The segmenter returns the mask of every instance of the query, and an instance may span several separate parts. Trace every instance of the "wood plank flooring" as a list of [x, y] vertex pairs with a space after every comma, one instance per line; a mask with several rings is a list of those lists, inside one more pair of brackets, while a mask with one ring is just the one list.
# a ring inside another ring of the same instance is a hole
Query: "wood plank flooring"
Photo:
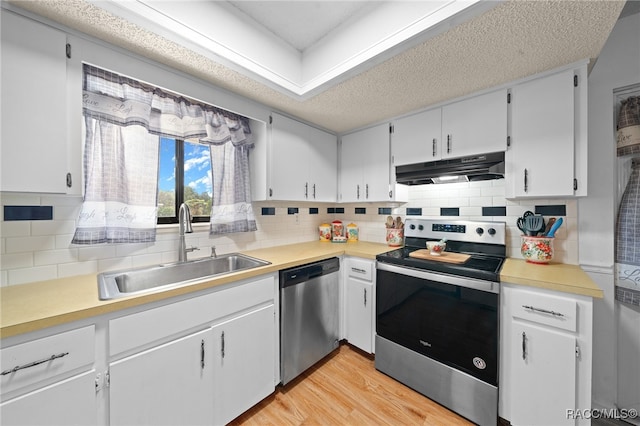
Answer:
[[472, 423], [380, 372], [375, 370], [373, 358], [346, 344], [342, 344], [339, 349], [320, 363], [308, 370], [296, 379], [285, 386], [279, 386], [273, 394], [232, 422], [232, 426], [295, 425], [351, 425], [355, 426], [382, 425], [436, 425], [440, 426], [471, 425]]

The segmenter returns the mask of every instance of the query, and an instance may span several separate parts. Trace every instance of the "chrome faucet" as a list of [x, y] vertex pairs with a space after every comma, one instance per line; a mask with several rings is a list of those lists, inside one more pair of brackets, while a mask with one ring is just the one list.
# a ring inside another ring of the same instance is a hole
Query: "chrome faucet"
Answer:
[[192, 233], [193, 231], [191, 221], [191, 215], [190, 210], [187, 204], [183, 203], [180, 206], [178, 215], [179, 223], [179, 245], [178, 262], [187, 262], [187, 253], [192, 251], [199, 250], [197, 247], [193, 247], [187, 248], [185, 240], [185, 233]]

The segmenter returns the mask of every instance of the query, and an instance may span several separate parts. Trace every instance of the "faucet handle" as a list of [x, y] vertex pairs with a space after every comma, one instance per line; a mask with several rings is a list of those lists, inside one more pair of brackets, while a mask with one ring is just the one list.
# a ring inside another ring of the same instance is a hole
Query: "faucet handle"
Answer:
[[216, 248], [215, 246], [211, 246], [211, 253], [210, 257], [217, 258]]

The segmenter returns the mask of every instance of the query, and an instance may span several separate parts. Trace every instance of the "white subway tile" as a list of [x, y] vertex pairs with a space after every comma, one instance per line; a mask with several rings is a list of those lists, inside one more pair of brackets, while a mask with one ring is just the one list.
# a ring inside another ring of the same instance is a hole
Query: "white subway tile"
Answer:
[[78, 262], [78, 249], [72, 248], [68, 249], [48, 250], [34, 252], [34, 264], [38, 266], [41, 265], [52, 265], [75, 262]]
[[3, 237], [25, 237], [31, 235], [31, 221], [9, 221], [7, 222], [3, 221], [0, 227], [0, 235]]
[[71, 234], [75, 232], [75, 221], [60, 221], [54, 220], [52, 221], [33, 221], [31, 224], [31, 232], [32, 236], [45, 235]]
[[30, 267], [34, 265], [33, 254], [29, 252], [30, 253], [26, 253], [4, 254], [0, 259], [0, 265], [3, 270], [6, 270], [22, 268], [26, 268]]
[[51, 236], [38, 236], [36, 237], [26, 237], [18, 238], [16, 237], [6, 238], [6, 253], [30, 252], [44, 250], [52, 250], [55, 246], [55, 237]]
[[57, 278], [57, 266], [51, 265], [46, 266], [34, 267], [18, 269], [13, 269], [8, 271], [8, 280], [9, 285], [14, 285], [33, 282], [49, 280]]
[[100, 272], [129, 269], [133, 267], [133, 265], [131, 257], [126, 257], [122, 258], [97, 259], [98, 265], [98, 271]]
[[98, 262], [94, 260], [92, 261], [79, 262], [60, 264], [58, 267], [58, 272], [60, 278], [65, 277], [98, 273]]
[[104, 244], [106, 245], [101, 245], [85, 247], [78, 247], [79, 259], [80, 261], [95, 260], [116, 258], [116, 247], [113, 245], [108, 245]]

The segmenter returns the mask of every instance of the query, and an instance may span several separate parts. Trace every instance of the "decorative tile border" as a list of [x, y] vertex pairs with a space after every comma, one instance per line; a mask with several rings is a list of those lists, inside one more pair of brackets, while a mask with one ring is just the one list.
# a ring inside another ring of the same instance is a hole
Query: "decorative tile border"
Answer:
[[354, 212], [358, 215], [358, 214], [362, 215], [366, 214], [366, 208], [362, 207], [356, 207]]
[[261, 211], [261, 215], [265, 216], [270, 215], [274, 215], [276, 214], [276, 210], [275, 207], [262, 207]]
[[299, 212], [299, 208], [295, 207], [291, 207], [287, 208], [287, 214], [290, 215], [298, 214]]
[[446, 207], [448, 208], [440, 208], [440, 215], [443, 216], [460, 216], [460, 209], [456, 207], [455, 208], [451, 207]]
[[422, 214], [422, 208], [406, 208], [406, 215], [409, 216], [421, 216]]
[[506, 206], [494, 206], [490, 207], [482, 207], [482, 215], [485, 216], [506, 216]]
[[4, 221], [22, 221], [45, 220], [53, 220], [53, 206], [12, 206], [4, 205]]
[[536, 205], [534, 210], [536, 214], [546, 216], [566, 216], [566, 205], [539, 205], [541, 206]]
[[309, 214], [311, 215], [315, 215], [319, 214], [319, 209], [316, 207], [311, 207], [313, 208], [309, 208]]
[[382, 207], [380, 208], [378, 208], [378, 215], [388, 215], [392, 214], [392, 208]]

